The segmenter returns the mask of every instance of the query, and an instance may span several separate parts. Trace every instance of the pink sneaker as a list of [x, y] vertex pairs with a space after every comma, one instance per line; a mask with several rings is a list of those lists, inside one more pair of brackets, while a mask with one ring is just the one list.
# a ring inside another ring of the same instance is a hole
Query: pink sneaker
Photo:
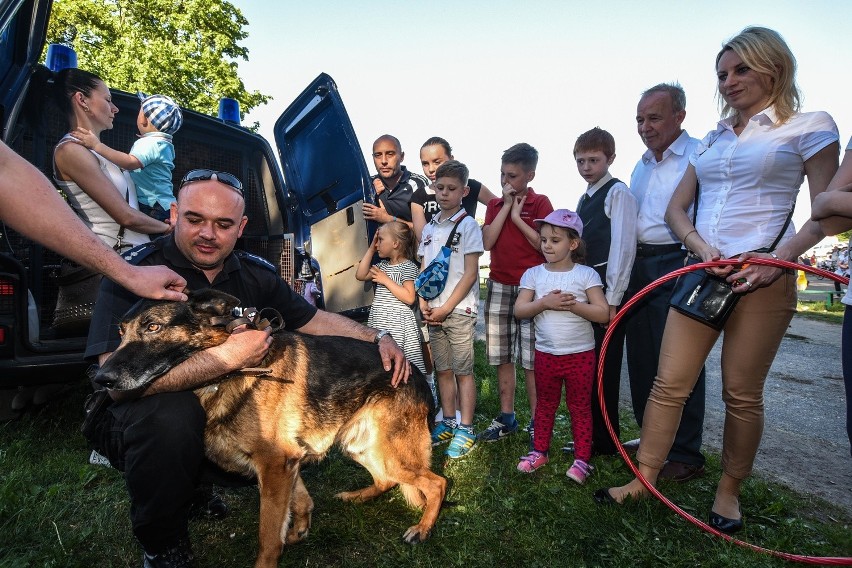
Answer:
[[549, 460], [548, 456], [543, 453], [533, 450], [527, 456], [522, 457], [517, 467], [518, 471], [525, 473], [532, 473], [547, 463]]
[[582, 460], [576, 459], [566, 473], [567, 477], [580, 484], [584, 484], [586, 478], [594, 471], [594, 467]]

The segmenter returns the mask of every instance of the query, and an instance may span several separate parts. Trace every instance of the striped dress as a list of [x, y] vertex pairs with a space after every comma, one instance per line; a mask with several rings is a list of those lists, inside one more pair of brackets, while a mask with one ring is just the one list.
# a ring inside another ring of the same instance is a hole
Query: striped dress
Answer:
[[[425, 367], [423, 359], [419, 327], [411, 306], [405, 304], [395, 297], [387, 287], [381, 284], [376, 284], [374, 298], [368, 321], [368, 325], [377, 329], [388, 330], [393, 338], [403, 351], [407, 359], [421, 371], [425, 373]], [[383, 258], [376, 266], [390, 277], [395, 282], [400, 285], [404, 282], [416, 280], [420, 268], [411, 259], [393, 265]]]

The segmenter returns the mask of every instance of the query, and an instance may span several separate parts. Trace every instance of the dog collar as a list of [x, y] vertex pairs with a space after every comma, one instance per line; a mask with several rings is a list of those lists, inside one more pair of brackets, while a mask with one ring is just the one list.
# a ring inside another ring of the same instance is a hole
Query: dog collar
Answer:
[[[283, 328], [283, 319], [280, 313], [276, 310], [272, 308], [266, 308], [259, 310], [253, 307], [242, 309], [242, 315], [238, 317], [234, 315], [212, 317], [210, 321], [213, 326], [224, 326], [227, 332], [232, 333], [235, 328], [244, 325], [252, 329], [264, 329], [271, 326], [273, 334]], [[264, 312], [272, 312], [271, 319], [263, 317]]]
[[[242, 315], [238, 317], [234, 315], [212, 317], [210, 321], [213, 326], [224, 326], [227, 332], [231, 333], [238, 327], [244, 325], [252, 329], [258, 329], [262, 330], [268, 327], [272, 328], [273, 333], [278, 331], [283, 328], [283, 319], [280, 313], [276, 310], [272, 308], [266, 308], [259, 310], [253, 307], [242, 309]], [[260, 377], [264, 377], [272, 373], [272, 369], [264, 367], [241, 368], [238, 373], [256, 376]], [[215, 392], [219, 387], [215, 385], [211, 385], [208, 392]], [[271, 320], [263, 317], [263, 312], [271, 312]]]

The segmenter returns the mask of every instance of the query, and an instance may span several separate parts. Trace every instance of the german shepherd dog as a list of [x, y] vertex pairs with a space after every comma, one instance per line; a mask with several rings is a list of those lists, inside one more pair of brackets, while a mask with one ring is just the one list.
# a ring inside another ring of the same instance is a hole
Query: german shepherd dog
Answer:
[[[391, 373], [384, 371], [377, 347], [371, 343], [343, 337], [302, 335], [281, 330], [273, 333], [273, 342], [263, 363], [272, 373], [265, 377], [234, 373], [195, 391], [207, 415], [205, 441], [207, 456], [224, 469], [257, 478], [260, 494], [259, 550], [255, 567], [276, 567], [284, 545], [303, 540], [309, 531], [313, 503], [300, 476], [301, 463], [321, 460], [334, 444], [371, 473], [374, 483], [366, 488], [337, 494], [344, 501], [362, 502], [377, 497], [398, 484], [409, 504], [424, 508], [421, 520], [404, 532], [403, 541], [414, 544], [425, 540], [436, 522], [446, 489], [447, 480], [430, 470], [431, 441], [428, 421], [433, 407], [431, 392], [422, 374], [414, 367], [409, 382], [394, 389], [390, 383]], [[214, 289], [192, 293], [188, 302], [141, 302], [123, 317], [121, 344], [99, 371], [96, 381], [113, 389], [141, 392], [153, 381], [196, 352], [224, 342], [230, 333], [217, 323], [231, 314], [240, 301]]]

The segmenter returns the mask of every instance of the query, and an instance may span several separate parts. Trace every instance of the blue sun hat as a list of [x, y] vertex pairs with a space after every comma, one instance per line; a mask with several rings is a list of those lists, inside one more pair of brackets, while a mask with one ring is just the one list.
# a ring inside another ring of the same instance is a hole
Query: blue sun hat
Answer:
[[183, 119], [181, 110], [177, 103], [171, 98], [162, 94], [147, 95], [138, 91], [137, 95], [142, 102], [141, 107], [143, 113], [146, 117], [157, 130], [163, 133], [173, 135], [178, 131], [182, 124]]

